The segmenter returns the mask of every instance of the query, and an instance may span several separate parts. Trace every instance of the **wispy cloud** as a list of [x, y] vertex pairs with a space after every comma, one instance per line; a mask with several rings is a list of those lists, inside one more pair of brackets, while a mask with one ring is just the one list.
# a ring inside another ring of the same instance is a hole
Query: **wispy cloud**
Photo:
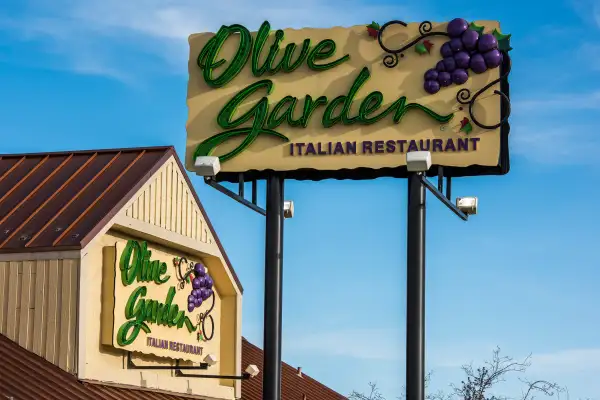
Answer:
[[576, 51], [575, 56], [577, 60], [577, 64], [585, 67], [593, 71], [597, 71], [600, 70], [600, 43], [596, 43], [587, 41], [580, 44]]
[[[600, 348], [589, 348], [583, 349], [577, 348], [575, 349], [567, 349], [550, 352], [538, 353], [532, 354], [530, 359], [531, 365], [527, 370], [528, 374], [536, 375], [541, 374], [589, 372], [595, 372], [600, 370]], [[479, 365], [491, 359], [493, 352], [496, 346], [469, 343], [470, 346], [457, 349], [451, 346], [446, 353], [446, 356], [438, 359], [436, 363], [436, 367], [460, 367], [467, 364]], [[526, 354], [517, 356], [511, 355], [516, 361], [524, 361], [529, 355]], [[502, 356], [511, 356], [508, 352], [502, 350]]]
[[[277, 28], [310, 26], [325, 27], [336, 25], [348, 26], [367, 22], [364, 16], [388, 18], [392, 15], [401, 15], [409, 20], [412, 15], [405, 7], [391, 6], [383, 7], [353, 0], [334, 0], [327, 2], [312, 0], [301, 2], [286, 0], [267, 0], [256, 3], [239, 0], [225, 0], [200, 3], [194, 0], [134, 0], [130, 1], [110, 0], [24, 0], [25, 11], [18, 14], [0, 16], [0, 30], [9, 31], [22, 40], [39, 42], [47, 53], [62, 57], [66, 68], [82, 73], [105, 74], [118, 79], [139, 74], [140, 70], [148, 67], [149, 59], [155, 59], [151, 67], [176, 73], [185, 73], [187, 64], [187, 37], [192, 33], [217, 30], [222, 24], [243, 23], [252, 29], [257, 29], [264, 20], [269, 20]], [[133, 51], [137, 64], [131, 62]], [[146, 62], [141, 66], [142, 55]]]
[[367, 360], [395, 360], [404, 359], [404, 348], [401, 334], [398, 330], [390, 329], [351, 329], [338, 331], [322, 332], [299, 336], [291, 333], [286, 340], [287, 348], [290, 352], [301, 353], [309, 352], [312, 353], [346, 357]]
[[[405, 360], [404, 334], [401, 329], [355, 329], [318, 332], [299, 335], [293, 332], [285, 333], [286, 351], [301, 354], [309, 353], [377, 361], [401, 361]], [[600, 348], [577, 348], [546, 352], [534, 353], [531, 357], [531, 366], [528, 370], [527, 375], [543, 375], [587, 373], [600, 372]], [[498, 343], [480, 338], [449, 343], [430, 343], [427, 350], [428, 364], [434, 370], [441, 368], [459, 368], [469, 363], [480, 364], [490, 359]], [[528, 354], [513, 355], [516, 360], [524, 360]], [[503, 355], [512, 355], [503, 349]]]
[[[401, 329], [371, 328], [369, 329], [347, 329], [317, 332], [299, 335], [293, 332], [285, 334], [286, 350], [299, 354], [312, 353], [366, 360], [391, 361], [403, 362], [405, 358], [405, 332]], [[497, 345], [489, 341], [473, 339], [462, 342], [444, 343], [429, 343], [427, 351], [428, 364], [433, 368], [455, 368], [474, 361], [484, 360], [490, 357]]]
[[[542, 113], [547, 112], [554, 113], [558, 110], [596, 110], [600, 109], [600, 90], [584, 93], [575, 93], [543, 94], [538, 94], [536, 98], [525, 99], [512, 102], [512, 108], [516, 110], [520, 113], [525, 112], [529, 113], [533, 112]], [[600, 47], [599, 49], [599, 57], [600, 55]]]
[[582, 372], [600, 372], [600, 348], [587, 348], [585, 349], [568, 349], [550, 353], [536, 354], [532, 355], [532, 364], [531, 371], [535, 373], [548, 372], [564, 373], [567, 371], [571, 373]]
[[[506, 382], [502, 382], [496, 386], [494, 391], [496, 395], [517, 394], [524, 389], [520, 379], [526, 379], [531, 381], [542, 379], [557, 382], [560, 386], [568, 388], [571, 399], [588, 399], [597, 398], [592, 396], [600, 392], [600, 386], [595, 378], [600, 371], [600, 348], [577, 348], [535, 353], [530, 358], [531, 366], [523, 373], [508, 374]], [[453, 352], [454, 358], [448, 358], [446, 363], [432, 365], [435, 375], [434, 384], [440, 383], [438, 378], [446, 372], [446, 376], [452, 376], [448, 383], [463, 379], [463, 374], [456, 372], [461, 366], [472, 362], [474, 366], [480, 366], [492, 357], [492, 349], [480, 346], [472, 346], [467, 349], [461, 349], [465, 353]], [[513, 356], [516, 361], [524, 361], [528, 354], [514, 355], [502, 348], [502, 355], [507, 356]], [[455, 372], [449, 374], [450, 370]], [[445, 367], [443, 371], [439, 369]], [[437, 371], [442, 374], [435, 373]]]
[[583, 21], [589, 24], [600, 28], [600, 2], [597, 0], [572, 0], [571, 2], [575, 11]]
[[597, 151], [600, 150], [600, 139], [596, 135], [596, 128], [592, 126], [570, 126], [565, 123], [564, 125], [550, 126], [542, 124], [514, 129], [514, 136], [511, 129], [511, 148], [513, 153], [537, 163], [557, 165], [580, 165], [595, 164]]
[[[597, 35], [598, 30], [600, 30], [600, 0], [570, 0], [572, 7], [583, 23], [571, 28], [575, 31], [568, 33], [567, 31], [563, 37], [581, 37], [586, 39], [579, 42], [579, 46], [570, 46], [573, 50], [574, 61], [577, 69], [589, 69], [593, 71], [600, 71], [600, 42], [594, 39]], [[545, 42], [548, 43], [553, 43], [552, 39]]]
[[583, 117], [573, 118], [573, 113], [589, 111], [600, 112], [600, 90], [581, 93], [537, 93], [535, 97], [516, 100], [511, 103], [515, 115], [513, 120], [510, 139], [512, 152], [537, 163], [559, 165], [576, 165], [595, 164], [595, 156], [600, 147], [600, 137], [594, 124]]
[[537, 46], [550, 47], [553, 42], [557, 39], [560, 39], [581, 33], [582, 27], [574, 26], [542, 25], [535, 28], [535, 31], [525, 36], [519, 37], [517, 38], [519, 45], [523, 47], [528, 46]]

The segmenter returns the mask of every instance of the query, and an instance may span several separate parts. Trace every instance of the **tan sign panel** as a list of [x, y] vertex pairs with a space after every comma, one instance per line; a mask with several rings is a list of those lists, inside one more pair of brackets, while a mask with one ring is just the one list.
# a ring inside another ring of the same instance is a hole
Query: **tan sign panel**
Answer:
[[117, 242], [114, 247], [105, 247], [103, 255], [104, 261], [103, 329], [102, 340], [104, 344], [129, 351], [155, 355], [172, 359], [185, 360], [201, 363], [208, 354], [219, 355], [218, 326], [214, 323], [219, 321], [220, 301], [209, 271], [200, 263], [190, 262], [154, 248], [150, 249], [145, 242], [131, 240], [126, 243]]
[[[196, 156], [220, 156], [221, 172], [216, 178], [233, 181], [241, 171], [257, 176], [264, 170], [286, 171], [288, 177], [316, 179], [324, 177], [352, 178], [358, 176], [358, 169], [378, 170], [377, 175], [395, 175], [405, 164], [406, 151], [430, 150], [434, 165], [462, 168], [476, 166], [489, 169], [498, 166], [502, 151], [502, 120], [507, 117], [507, 110], [502, 110], [502, 96], [493, 93], [501, 90], [500, 76], [508, 70], [507, 44], [509, 36], [500, 34], [498, 21], [477, 21], [463, 27], [453, 20], [452, 25], [444, 24], [393, 23], [383, 29], [376, 24], [346, 28], [283, 30], [273, 32], [266, 22], [257, 33], [251, 33], [241, 25], [223, 26], [217, 34], [207, 33], [190, 35], [186, 169], [193, 171]], [[404, 48], [395, 66], [394, 58], [385, 51]]]

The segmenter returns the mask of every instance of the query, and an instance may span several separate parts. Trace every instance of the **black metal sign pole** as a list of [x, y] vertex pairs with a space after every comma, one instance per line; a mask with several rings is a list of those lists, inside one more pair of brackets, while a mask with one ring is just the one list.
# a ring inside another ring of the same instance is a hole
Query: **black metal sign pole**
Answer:
[[281, 373], [282, 359], [281, 355], [282, 339], [282, 284], [283, 236], [284, 180], [281, 176], [274, 174], [267, 178], [266, 219], [265, 287], [264, 324], [264, 345], [263, 382], [263, 400], [281, 400]]
[[425, 395], [425, 255], [425, 204], [426, 196], [425, 187], [422, 183], [422, 173], [410, 173], [408, 180], [407, 252], [407, 310], [406, 345], [406, 400], [425, 400]]

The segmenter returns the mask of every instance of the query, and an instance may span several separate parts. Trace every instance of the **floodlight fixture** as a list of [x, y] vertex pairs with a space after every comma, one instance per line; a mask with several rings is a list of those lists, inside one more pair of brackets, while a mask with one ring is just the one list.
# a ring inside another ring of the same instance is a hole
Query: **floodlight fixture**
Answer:
[[220, 170], [220, 162], [218, 157], [208, 156], [201, 156], [196, 158], [194, 164], [196, 174], [200, 176], [207, 177], [215, 177]]
[[217, 362], [217, 357], [213, 354], [208, 354], [204, 359], [203, 361], [210, 366], [212, 366], [216, 364]]
[[284, 218], [287, 219], [293, 218], [294, 214], [294, 202], [292, 201], [284, 201]]
[[251, 364], [245, 369], [245, 373], [251, 378], [252, 378], [256, 377], [259, 373], [260, 371], [259, 369], [256, 365], [252, 364]]
[[460, 210], [467, 215], [476, 215], [478, 210], [478, 197], [458, 197], [456, 200], [456, 207]]
[[410, 172], [427, 172], [430, 168], [432, 164], [431, 159], [431, 153], [427, 151], [414, 151], [406, 153], [406, 160], [407, 170]]

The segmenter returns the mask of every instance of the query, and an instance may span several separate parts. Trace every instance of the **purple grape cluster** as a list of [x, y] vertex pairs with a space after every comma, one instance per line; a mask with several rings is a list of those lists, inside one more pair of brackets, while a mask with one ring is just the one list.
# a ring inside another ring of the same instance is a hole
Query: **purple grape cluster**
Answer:
[[497, 68], [502, 62], [502, 54], [498, 49], [498, 43], [496, 37], [491, 34], [484, 34], [480, 35], [478, 31], [471, 29], [467, 21], [457, 17], [448, 23], [447, 30], [450, 40], [443, 44], [440, 49], [443, 59], [436, 64], [435, 68], [429, 69], [424, 75], [424, 88], [427, 93], [435, 95], [442, 87], [446, 87], [452, 84], [462, 85], [469, 79], [469, 70], [477, 74], [482, 73], [489, 69]]
[[188, 310], [190, 313], [202, 305], [203, 301], [209, 299], [213, 294], [213, 288], [214, 282], [208, 273], [205, 267], [200, 263], [196, 263], [194, 267], [194, 277], [192, 280], [192, 290], [188, 298]]

